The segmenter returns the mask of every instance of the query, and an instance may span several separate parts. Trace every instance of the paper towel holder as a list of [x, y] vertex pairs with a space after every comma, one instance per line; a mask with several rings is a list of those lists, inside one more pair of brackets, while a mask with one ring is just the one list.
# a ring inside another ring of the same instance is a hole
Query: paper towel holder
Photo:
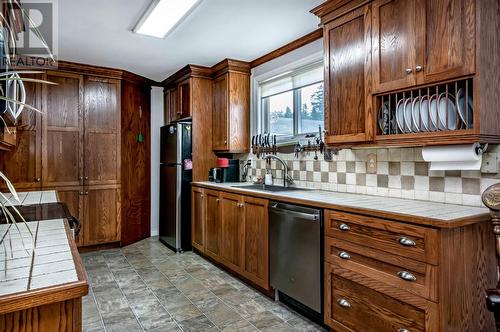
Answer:
[[488, 143], [478, 143], [478, 145], [476, 147], [476, 152], [478, 155], [482, 155], [483, 154], [487, 151], [488, 147]]

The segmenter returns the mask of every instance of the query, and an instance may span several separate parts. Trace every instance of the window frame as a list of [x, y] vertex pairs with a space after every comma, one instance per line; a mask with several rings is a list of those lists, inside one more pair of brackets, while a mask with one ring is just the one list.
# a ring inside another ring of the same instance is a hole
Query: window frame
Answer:
[[[322, 53], [317, 53], [310, 56], [262, 75], [253, 78], [252, 87], [252, 135], [260, 134], [265, 132], [269, 132], [269, 112], [264, 112], [264, 106], [261, 89], [261, 84], [265, 81], [289, 73], [291, 74], [299, 72], [305, 68], [321, 64], [324, 66]], [[299, 133], [301, 124], [300, 119], [300, 113], [301, 97], [300, 92], [302, 88], [320, 83], [324, 83], [324, 77], [323, 80], [306, 85], [302, 87], [293, 89], [293, 105], [294, 109], [293, 126], [294, 135], [285, 135], [276, 137], [278, 145], [293, 145], [313, 134], [317, 134], [317, 131], [308, 133]], [[324, 131], [324, 122], [322, 128]], [[295, 110], [299, 110], [297, 113]]]

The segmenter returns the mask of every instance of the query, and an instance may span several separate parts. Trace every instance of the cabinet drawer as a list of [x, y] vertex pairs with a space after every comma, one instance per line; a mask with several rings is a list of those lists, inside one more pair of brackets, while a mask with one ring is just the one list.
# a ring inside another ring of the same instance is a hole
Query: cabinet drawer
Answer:
[[438, 267], [426, 263], [413, 260], [385, 252], [377, 249], [369, 248], [331, 237], [325, 237], [325, 260], [335, 266], [350, 270], [371, 279], [385, 283], [433, 301], [437, 302], [438, 298], [437, 275]]
[[370, 217], [333, 211], [327, 211], [325, 214], [325, 235], [344, 240], [397, 255], [436, 265], [438, 262], [437, 257], [439, 248], [438, 237], [438, 231], [435, 229], [428, 228]]
[[357, 331], [362, 332], [409, 331], [413, 332], [420, 331], [425, 331], [426, 321], [426, 310], [397, 300], [391, 297], [349, 280], [336, 275], [332, 273], [328, 275], [328, 279], [325, 287], [327, 287], [327, 295], [325, 313], [327, 323], [336, 330]]

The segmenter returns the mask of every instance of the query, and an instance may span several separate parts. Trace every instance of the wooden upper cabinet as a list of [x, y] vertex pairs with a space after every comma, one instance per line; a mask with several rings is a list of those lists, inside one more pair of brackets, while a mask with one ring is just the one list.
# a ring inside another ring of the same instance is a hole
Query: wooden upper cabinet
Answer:
[[221, 220], [221, 201], [219, 196], [219, 192], [215, 191], [205, 190], [205, 197], [206, 206], [205, 215], [205, 254], [210, 257], [216, 260], [216, 261], [220, 261], [221, 247], [222, 231]]
[[179, 97], [178, 110], [179, 118], [182, 119], [191, 117], [192, 113], [191, 112], [191, 104], [192, 100], [191, 95], [191, 79], [187, 79], [187, 80], [179, 84], [178, 89], [178, 99]]
[[166, 88], [165, 93], [165, 119], [166, 123], [171, 123], [183, 119], [188, 118], [192, 116], [192, 105], [191, 86], [192, 82], [190, 78], [188, 78], [172, 87]]
[[212, 130], [213, 136], [213, 149], [217, 151], [225, 151], [229, 149], [228, 138], [229, 134], [228, 115], [228, 98], [227, 96], [229, 88], [228, 83], [228, 75], [224, 75], [214, 80], [213, 85], [213, 105], [214, 103], [213, 111], [213, 126]]
[[212, 68], [214, 72], [213, 93], [213, 150], [217, 152], [236, 153], [244, 153], [249, 152], [250, 144], [250, 69], [249, 63], [234, 60], [226, 59]]
[[[11, 150], [4, 152], [2, 158], [0, 158], [0, 169], [15, 185], [16, 189], [40, 189], [41, 185], [42, 170], [41, 159], [42, 138], [41, 134], [42, 128], [42, 115], [36, 111], [25, 108], [18, 121], [16, 127], [16, 146]], [[41, 84], [26, 81], [24, 84], [26, 92], [26, 104], [41, 109]], [[40, 75], [34, 76], [23, 75], [23, 77], [36, 78], [41, 78]]]
[[373, 40], [372, 44], [373, 56], [373, 71], [374, 89], [376, 92], [393, 90], [413, 86], [417, 83], [416, 67], [417, 63], [417, 50], [416, 46], [417, 30], [417, 25], [415, 13], [416, 0], [377, 0], [372, 3], [373, 21]]
[[419, 79], [421, 83], [437, 82], [475, 73], [475, 51], [476, 43], [475, 0], [417, 0], [416, 8], [419, 25], [416, 29], [419, 33], [417, 44], [420, 51], [418, 64], [422, 67]]
[[81, 185], [81, 181], [83, 165], [83, 108], [81, 104], [83, 92], [83, 76], [74, 74], [58, 72], [47, 72], [45, 79], [58, 85], [43, 84], [43, 103], [42, 108], [45, 112], [43, 120], [43, 135], [46, 139], [42, 140], [42, 181], [44, 187], [67, 186], [76, 186]]
[[192, 189], [192, 223], [191, 228], [192, 246], [203, 253], [205, 250], [204, 242], [205, 238], [204, 231], [205, 216], [206, 210], [205, 205], [205, 199], [204, 190], [194, 187]]
[[120, 148], [121, 144], [120, 127], [120, 80], [91, 77], [87, 77], [85, 81], [85, 166], [84, 175], [85, 185], [115, 184], [120, 183]]
[[326, 61], [325, 74], [325, 117], [326, 141], [330, 144], [352, 142], [361, 142], [369, 140], [373, 134], [372, 126], [371, 91], [371, 7], [368, 5], [357, 9], [342, 17], [332, 21], [324, 25], [325, 57]]
[[244, 239], [243, 276], [265, 289], [269, 289], [269, 241], [268, 204], [268, 200], [242, 196], [244, 228]]
[[373, 4], [373, 72], [374, 88], [375, 92], [384, 92], [408, 88], [421, 84], [435, 83], [475, 73], [475, 2], [471, 0], [375, 0]]
[[222, 260], [222, 263], [235, 272], [241, 272], [242, 266], [243, 240], [242, 242], [243, 229], [242, 206], [239, 195], [222, 192], [220, 194], [221, 216], [221, 239], [220, 256]]

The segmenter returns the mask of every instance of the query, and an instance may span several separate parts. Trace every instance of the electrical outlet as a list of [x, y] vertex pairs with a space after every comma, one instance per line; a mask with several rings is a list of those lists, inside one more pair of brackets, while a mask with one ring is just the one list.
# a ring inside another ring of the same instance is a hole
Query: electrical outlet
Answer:
[[377, 155], [373, 153], [367, 156], [366, 168], [368, 174], [376, 174], [377, 172]]
[[482, 161], [481, 172], [484, 173], [489, 174], [493, 174], [498, 173], [498, 158], [496, 153], [484, 153], [482, 157]]

